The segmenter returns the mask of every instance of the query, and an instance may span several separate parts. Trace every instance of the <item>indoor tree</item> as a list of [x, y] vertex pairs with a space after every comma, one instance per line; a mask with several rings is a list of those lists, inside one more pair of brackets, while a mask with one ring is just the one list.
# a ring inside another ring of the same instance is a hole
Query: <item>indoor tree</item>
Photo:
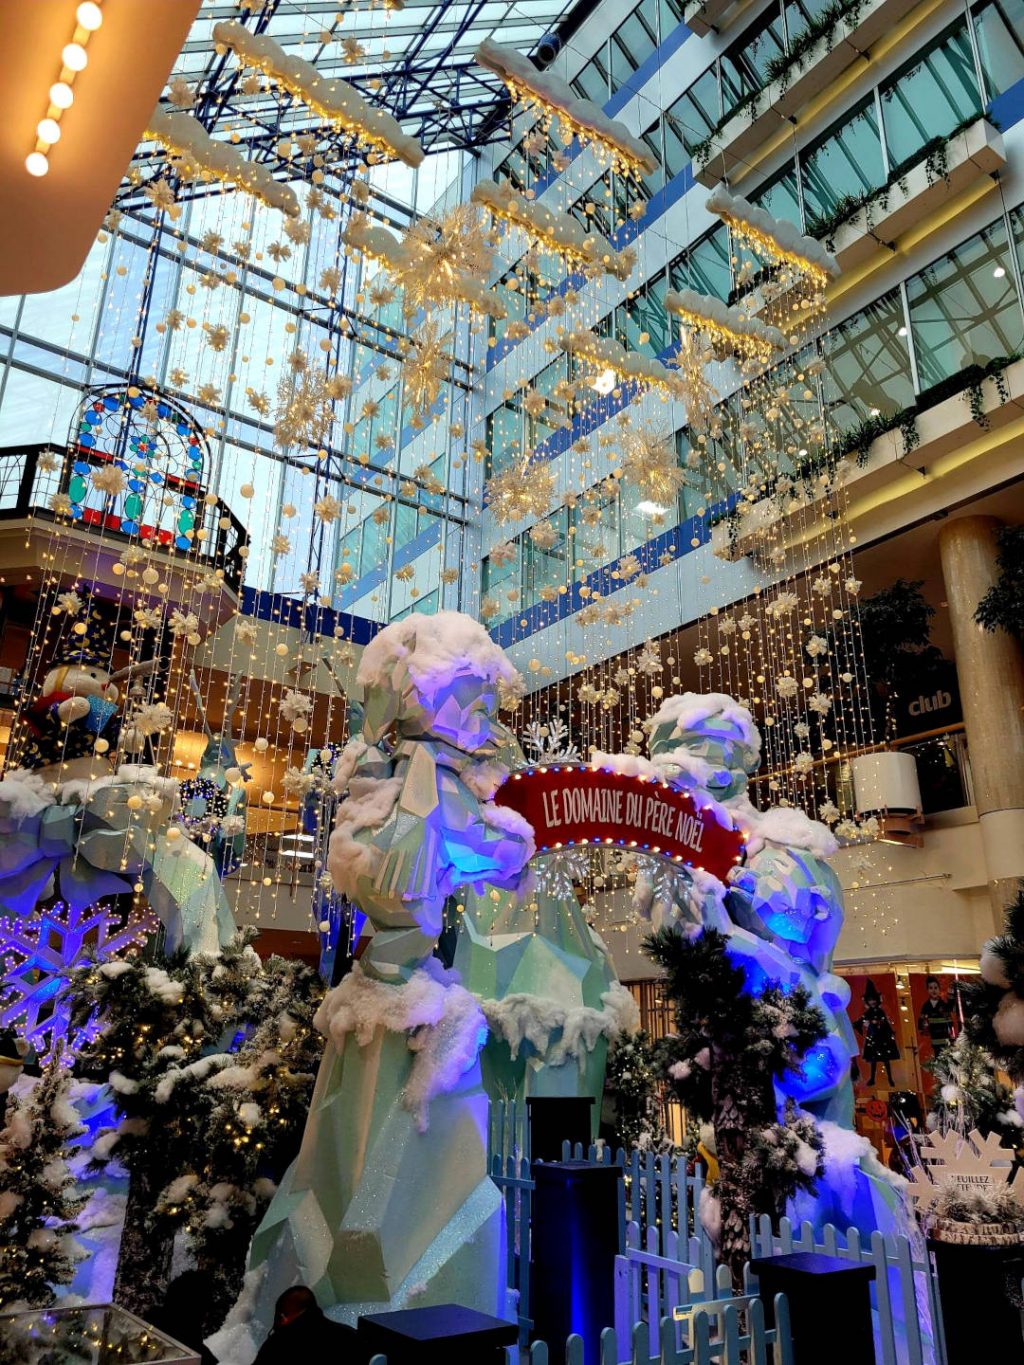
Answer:
[[980, 601], [975, 613], [976, 622], [991, 632], [1000, 629], [1024, 642], [1024, 526], [1004, 526], [999, 530], [997, 561], [999, 576]]
[[[979, 976], [961, 984], [961, 998], [965, 1014], [965, 1028], [972, 1041], [986, 1049], [1007, 1072], [1015, 1086], [1024, 1088], [1024, 883], [1020, 883], [1015, 899], [1006, 912], [1004, 932], [988, 941], [982, 951]], [[1022, 1092], [1018, 1088], [1017, 1101], [1020, 1106]]]
[[813, 1119], [787, 1104], [780, 1110], [775, 1083], [800, 1066], [807, 1050], [826, 1036], [825, 1018], [801, 987], [787, 992], [770, 983], [757, 994], [749, 990], [742, 965], [731, 957], [727, 937], [711, 927], [689, 934], [667, 927], [647, 938], [644, 949], [665, 971], [664, 992], [673, 1005], [677, 1034], [665, 1040], [669, 1078], [688, 1113], [712, 1126], [720, 1171], [714, 1194], [702, 1209], [705, 1226], [713, 1232], [737, 1285], [750, 1254], [749, 1216], [781, 1217], [787, 1201], [800, 1190], [812, 1191], [823, 1172], [821, 1139]]
[[660, 1135], [659, 1110], [659, 1092], [662, 1082], [662, 1072], [658, 1065], [656, 1047], [646, 1032], [641, 1030], [635, 1034], [621, 1032], [610, 1041], [606, 1067], [604, 1094], [613, 1107], [615, 1132], [619, 1144], [628, 1151], [634, 1148], [650, 1148], [658, 1144]]
[[67, 1164], [68, 1142], [85, 1131], [69, 1099], [70, 1075], [58, 1049], [28, 1096], [11, 1096], [0, 1136], [0, 1314], [18, 1303], [39, 1307], [54, 1301], [54, 1287], [72, 1282], [77, 1258], [73, 1238], [76, 1217], [87, 1199], [74, 1194], [74, 1181]]

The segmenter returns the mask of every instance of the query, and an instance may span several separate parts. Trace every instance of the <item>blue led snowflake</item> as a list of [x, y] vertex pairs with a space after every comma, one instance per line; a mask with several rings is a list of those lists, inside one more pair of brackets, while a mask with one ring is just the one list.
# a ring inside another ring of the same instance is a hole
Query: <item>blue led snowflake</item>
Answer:
[[47, 1060], [58, 1041], [64, 1042], [64, 1054], [70, 1064], [79, 1048], [96, 1033], [94, 1022], [72, 1031], [66, 975], [69, 969], [89, 961], [110, 959], [132, 945], [142, 942], [157, 926], [150, 916], [141, 917], [104, 901], [77, 909], [58, 899], [26, 916], [10, 916], [0, 919], [0, 1025], [12, 1028], [34, 1048], [41, 1061]]

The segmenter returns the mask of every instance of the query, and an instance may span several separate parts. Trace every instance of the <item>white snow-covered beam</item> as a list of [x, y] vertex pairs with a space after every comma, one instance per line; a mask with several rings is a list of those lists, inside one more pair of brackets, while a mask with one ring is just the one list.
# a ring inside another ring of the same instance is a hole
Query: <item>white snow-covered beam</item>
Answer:
[[741, 196], [731, 194], [723, 185], [719, 185], [706, 200], [707, 209], [718, 216], [772, 259], [788, 262], [822, 279], [837, 278], [841, 272], [835, 257], [813, 238], [804, 235], [791, 223], [774, 217]]
[[297, 217], [300, 212], [299, 199], [292, 188], [277, 181], [268, 167], [250, 161], [231, 144], [212, 138], [200, 122], [186, 112], [168, 112], [158, 106], [150, 117], [144, 136], [159, 143], [170, 155], [184, 163], [183, 168], [191, 175], [222, 181], [241, 189], [291, 217]]
[[639, 383], [644, 386], [663, 389], [671, 396], [682, 400], [686, 398], [686, 384], [682, 374], [658, 361], [627, 350], [615, 338], [598, 336], [592, 331], [583, 329], [563, 334], [559, 339], [559, 344], [563, 350], [590, 362], [599, 368], [611, 370], [620, 379]]
[[583, 141], [596, 143], [604, 147], [622, 167], [644, 173], [653, 172], [659, 164], [648, 146], [630, 134], [624, 124], [611, 118], [593, 101], [579, 98], [568, 83], [553, 74], [539, 71], [530, 60], [515, 49], [485, 39], [476, 50], [474, 58], [478, 64], [498, 75], [506, 85], [514, 99], [530, 103], [559, 118], [560, 122]]
[[255, 67], [321, 117], [359, 139], [386, 159], [397, 159], [414, 168], [423, 163], [424, 151], [418, 140], [403, 133], [400, 123], [389, 113], [368, 103], [354, 86], [340, 79], [326, 80], [308, 61], [290, 55], [277, 43], [265, 34], [254, 34], [236, 21], [229, 20], [216, 23], [212, 35], [216, 46], [233, 51], [244, 65]]
[[665, 309], [690, 326], [703, 331], [715, 342], [747, 351], [752, 350], [764, 353], [786, 349], [786, 339], [780, 330], [745, 314], [736, 306], [728, 306], [719, 299], [688, 289], [677, 291], [669, 290], [665, 297]]
[[604, 272], [623, 282], [628, 279], [635, 265], [636, 255], [632, 248], [619, 253], [602, 234], [586, 231], [577, 219], [568, 214], [554, 212], [538, 202], [521, 195], [507, 183], [498, 184], [489, 178], [476, 183], [470, 199], [485, 208], [496, 218], [520, 228], [542, 246], [591, 272]]

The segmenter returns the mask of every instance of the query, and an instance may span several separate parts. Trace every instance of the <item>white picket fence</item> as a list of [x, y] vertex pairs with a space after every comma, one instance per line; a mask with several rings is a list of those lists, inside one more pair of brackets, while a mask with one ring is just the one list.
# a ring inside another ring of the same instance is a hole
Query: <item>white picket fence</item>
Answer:
[[876, 1359], [879, 1365], [945, 1365], [945, 1354], [936, 1278], [923, 1247], [916, 1249], [908, 1237], [897, 1235], [885, 1236], [876, 1230], [865, 1245], [857, 1229], [851, 1227], [844, 1233], [827, 1224], [819, 1241], [808, 1222], [795, 1231], [789, 1220], [783, 1217], [776, 1232], [767, 1216], [751, 1224], [752, 1258], [803, 1252], [815, 1252], [876, 1267], [872, 1293], [875, 1310]]
[[[618, 1185], [619, 1252], [632, 1246], [673, 1261], [684, 1260], [703, 1272], [706, 1284], [714, 1281], [716, 1264], [713, 1245], [700, 1224], [698, 1210], [704, 1182], [702, 1173], [688, 1174], [683, 1162], [674, 1163], [669, 1156], [591, 1146], [585, 1153], [579, 1143], [573, 1148], [563, 1143], [563, 1159], [587, 1160], [595, 1164], [616, 1165], [623, 1170], [623, 1179]], [[493, 1152], [489, 1172], [505, 1199], [507, 1285], [516, 1297], [522, 1344], [526, 1344], [532, 1327], [530, 1277], [530, 1234], [534, 1185], [527, 1156]]]
[[[769, 1329], [765, 1324], [763, 1301], [755, 1296], [706, 1298], [699, 1293], [692, 1296], [682, 1312], [665, 1317], [659, 1325], [652, 1356], [648, 1323], [637, 1321], [623, 1346], [616, 1331], [608, 1327], [601, 1333], [598, 1365], [793, 1365], [788, 1310], [785, 1294], [776, 1295], [773, 1306], [775, 1326]], [[562, 1358], [566, 1365], [584, 1365], [584, 1342], [575, 1334], [567, 1339], [563, 1357], [550, 1352], [547, 1343], [534, 1342], [523, 1358], [531, 1365], [557, 1365]], [[370, 1359], [369, 1365], [387, 1365], [387, 1357], [379, 1354]]]
[[[698, 1210], [704, 1183], [701, 1173], [687, 1174], [685, 1162], [667, 1155], [592, 1146], [585, 1150], [564, 1144], [562, 1157], [620, 1166], [624, 1175], [619, 1187], [619, 1261], [616, 1266], [616, 1329], [620, 1363], [629, 1359], [633, 1334], [642, 1331], [648, 1361], [659, 1357], [662, 1322], [695, 1286], [719, 1284], [714, 1249], [699, 1221]], [[811, 1224], [795, 1230], [785, 1218], [774, 1231], [766, 1218], [752, 1225], [752, 1258], [811, 1250], [875, 1266], [876, 1278], [872, 1290], [878, 1365], [946, 1365], [936, 1279], [923, 1249], [902, 1236], [884, 1237], [877, 1232], [865, 1243], [854, 1228], [844, 1233], [828, 1225], [816, 1241]], [[533, 1183], [523, 1146], [522, 1116], [513, 1105], [495, 1105], [492, 1120], [492, 1176], [504, 1193], [507, 1211], [508, 1284], [517, 1296], [522, 1344], [526, 1344], [532, 1327], [529, 1266]], [[739, 1315], [746, 1309], [733, 1305]]]

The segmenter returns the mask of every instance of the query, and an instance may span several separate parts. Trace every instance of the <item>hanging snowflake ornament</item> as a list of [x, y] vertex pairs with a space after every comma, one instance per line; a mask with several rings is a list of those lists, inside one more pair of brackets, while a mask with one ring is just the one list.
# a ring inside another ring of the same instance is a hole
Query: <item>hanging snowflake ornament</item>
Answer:
[[110, 464], [94, 468], [92, 472], [92, 483], [94, 488], [108, 496], [115, 496], [121, 494], [127, 486], [127, 475], [123, 469], [114, 464]]
[[313, 703], [310, 697], [294, 690], [288, 690], [280, 702], [279, 711], [282, 719], [290, 725], [298, 733], [304, 733], [308, 728], [308, 718], [313, 708]]
[[536, 763], [557, 762], [578, 762], [580, 758], [578, 747], [572, 739], [567, 723], [557, 715], [545, 720], [533, 720], [523, 731], [523, 746], [532, 761]]
[[71, 1003], [65, 990], [68, 970], [89, 962], [108, 962], [135, 944], [141, 943], [158, 928], [154, 915], [133, 916], [130, 910], [104, 901], [77, 909], [59, 900], [26, 916], [11, 916], [0, 919], [0, 1026], [12, 1029], [34, 1047], [43, 1065], [59, 1042], [65, 1044], [68, 1061], [98, 1030], [98, 1023], [92, 1019], [75, 1032], [70, 1030]]
[[679, 491], [685, 482], [685, 475], [678, 463], [678, 457], [673, 436], [663, 428], [645, 428], [630, 433], [625, 440], [621, 461], [622, 477], [640, 492], [644, 499], [667, 508], [674, 505]]
[[313, 512], [324, 524], [330, 524], [336, 521], [341, 511], [342, 503], [331, 494], [326, 494], [314, 503]]
[[530, 517], [537, 518], [544, 516], [549, 508], [555, 485], [555, 474], [544, 466], [525, 461], [522, 467], [514, 466], [492, 477], [485, 486], [486, 499], [496, 523], [502, 525], [517, 522]]
[[77, 616], [82, 608], [83, 600], [75, 591], [68, 591], [57, 595], [56, 606], [58, 610], [70, 617]]

